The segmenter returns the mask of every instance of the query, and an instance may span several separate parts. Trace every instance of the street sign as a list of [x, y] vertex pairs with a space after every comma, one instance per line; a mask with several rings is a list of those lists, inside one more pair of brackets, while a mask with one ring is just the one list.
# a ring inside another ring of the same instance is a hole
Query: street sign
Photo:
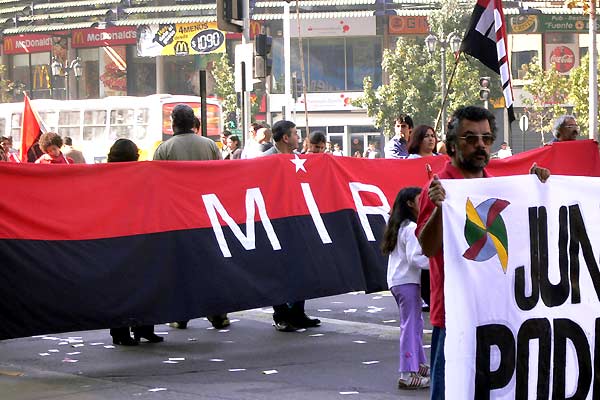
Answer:
[[527, 115], [525, 114], [520, 118], [519, 122], [519, 126], [522, 131], [522, 132], [526, 132], [528, 130], [529, 124], [529, 120]]

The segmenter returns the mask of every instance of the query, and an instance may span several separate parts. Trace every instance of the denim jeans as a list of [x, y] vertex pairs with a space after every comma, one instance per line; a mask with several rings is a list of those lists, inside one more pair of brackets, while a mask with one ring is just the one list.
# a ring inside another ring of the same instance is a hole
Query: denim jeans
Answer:
[[432, 331], [431, 352], [431, 373], [430, 396], [430, 400], [445, 400], [445, 365], [444, 346], [446, 333], [444, 328], [436, 327], [434, 326]]

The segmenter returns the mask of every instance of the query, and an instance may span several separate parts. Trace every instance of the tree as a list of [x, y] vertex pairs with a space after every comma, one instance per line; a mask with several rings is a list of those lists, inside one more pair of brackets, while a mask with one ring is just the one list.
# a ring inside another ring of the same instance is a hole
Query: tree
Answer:
[[24, 85], [20, 83], [16, 83], [6, 78], [7, 69], [5, 65], [0, 64], [0, 103], [5, 103], [14, 101], [15, 97], [15, 91], [19, 92], [23, 90]]
[[226, 115], [231, 112], [235, 112], [237, 107], [237, 98], [235, 90], [234, 74], [227, 54], [223, 53], [220, 57], [216, 57], [213, 61], [213, 66], [212, 73], [215, 79], [215, 94], [221, 99], [223, 110], [223, 114]]
[[[389, 75], [389, 83], [375, 88], [370, 77], [365, 77], [363, 95], [352, 104], [368, 109], [366, 114], [373, 118], [375, 126], [383, 129], [388, 136], [393, 136], [394, 117], [400, 113], [409, 113], [418, 124], [434, 125], [442, 103], [441, 82], [441, 50], [439, 45], [432, 56], [429, 55], [422, 39], [413, 39], [401, 37], [397, 42], [395, 50], [384, 50], [382, 67]], [[485, 67], [479, 61], [462, 54], [447, 101], [447, 108], [450, 112], [462, 105], [481, 103], [479, 99], [479, 76], [491, 76], [492, 98], [501, 96], [499, 76]], [[464, 36], [464, 27], [468, 25], [472, 9], [457, 0], [443, 1], [441, 8], [433, 12], [428, 18], [431, 31], [439, 38], [447, 39], [449, 32], [456, 32], [460, 37]], [[448, 48], [446, 53], [448, 80], [454, 66], [454, 57]]]
[[[568, 98], [570, 103], [573, 104], [573, 113], [576, 117], [581, 130], [580, 135], [584, 136], [588, 136], [589, 126], [589, 64], [590, 62], [588, 53], [580, 61], [580, 65], [572, 70], [569, 79], [569, 91]], [[600, 119], [600, 111], [598, 116]]]
[[530, 63], [524, 66], [526, 73], [523, 79], [527, 82], [523, 88], [524, 92], [530, 93], [530, 97], [521, 97], [525, 106], [525, 111], [529, 116], [530, 126], [540, 133], [542, 146], [545, 144], [544, 133], [552, 131], [554, 118], [565, 113], [565, 104], [567, 104], [569, 91], [568, 87], [569, 82], [567, 77], [559, 73], [556, 68], [554, 63], [549, 70], [544, 70], [535, 57]]

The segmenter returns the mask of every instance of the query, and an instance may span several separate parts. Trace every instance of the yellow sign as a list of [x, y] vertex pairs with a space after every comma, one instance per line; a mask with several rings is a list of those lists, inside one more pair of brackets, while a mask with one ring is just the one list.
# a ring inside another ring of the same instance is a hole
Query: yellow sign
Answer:
[[51, 89], [51, 83], [50, 76], [47, 65], [35, 65], [33, 73], [33, 90], [42, 89]]
[[162, 55], [177, 55], [175, 56], [220, 53], [225, 52], [225, 33], [218, 30], [216, 22], [211, 22], [207, 23], [168, 24], [158, 25], [143, 25], [138, 28], [138, 35], [137, 50], [138, 56], [147, 57], [154, 57]]

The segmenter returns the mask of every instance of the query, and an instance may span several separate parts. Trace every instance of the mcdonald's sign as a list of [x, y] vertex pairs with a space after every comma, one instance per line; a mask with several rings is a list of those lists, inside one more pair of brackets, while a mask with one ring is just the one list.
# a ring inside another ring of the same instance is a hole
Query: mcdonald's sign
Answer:
[[29, 34], [27, 35], [19, 35], [5, 36], [3, 44], [3, 54], [22, 54], [42, 52], [47, 52], [52, 50], [52, 36], [40, 34]]
[[102, 47], [120, 45], [136, 44], [137, 36], [137, 32], [135, 27], [127, 26], [121, 27], [113, 27], [105, 29], [94, 29], [96, 28], [72, 30], [71, 44], [72, 48]]
[[44, 89], [51, 89], [51, 82], [49, 70], [47, 65], [36, 65], [33, 71], [33, 79], [32, 86], [33, 90]]

